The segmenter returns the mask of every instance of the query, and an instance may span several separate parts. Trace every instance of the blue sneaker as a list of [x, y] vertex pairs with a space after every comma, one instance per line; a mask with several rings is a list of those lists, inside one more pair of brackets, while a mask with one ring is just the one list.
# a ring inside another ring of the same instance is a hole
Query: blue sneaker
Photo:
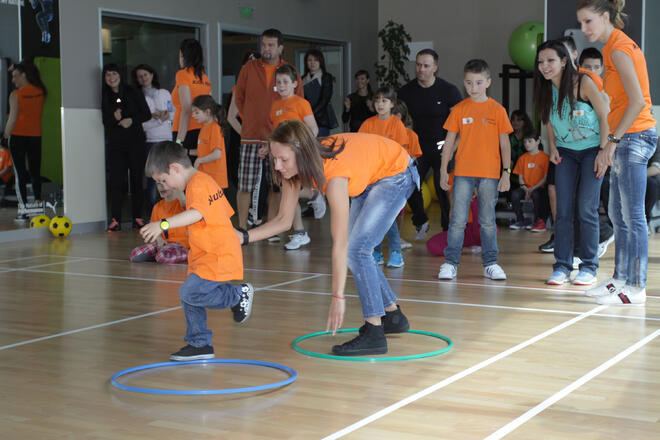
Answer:
[[382, 252], [374, 251], [372, 255], [376, 264], [381, 265], [385, 264], [384, 263], [384, 258]]
[[394, 251], [392, 252], [391, 253], [390, 258], [387, 264], [387, 267], [391, 267], [398, 268], [402, 267], [404, 264], [403, 258], [401, 252]]
[[569, 281], [569, 275], [566, 273], [559, 270], [555, 270], [547, 280], [546, 283], [549, 285], [562, 285], [567, 282]]
[[596, 276], [588, 272], [584, 271], [579, 271], [578, 275], [574, 278], [573, 283], [575, 285], [587, 286], [590, 285], [594, 284], [596, 281]]

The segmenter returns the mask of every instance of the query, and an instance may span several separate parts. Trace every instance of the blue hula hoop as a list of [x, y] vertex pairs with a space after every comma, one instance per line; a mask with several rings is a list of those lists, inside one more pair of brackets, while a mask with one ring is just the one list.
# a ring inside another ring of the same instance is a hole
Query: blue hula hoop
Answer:
[[[251, 360], [231, 359], [210, 359], [208, 360], [198, 360], [178, 362], [167, 362], [151, 364], [129, 368], [114, 374], [110, 379], [111, 384], [117, 388], [128, 391], [143, 393], [169, 395], [208, 395], [244, 393], [267, 390], [280, 387], [283, 387], [292, 383], [297, 379], [298, 375], [297, 371], [287, 366], [279, 364], [267, 362]], [[269, 384], [250, 387], [222, 389], [202, 390], [173, 390], [146, 388], [129, 386], [118, 382], [117, 379], [125, 375], [139, 371], [164, 367], [182, 366], [194, 364], [212, 364], [210, 363], [227, 364], [242, 364], [253, 365], [272, 368], [282, 371], [290, 375], [287, 379]]]

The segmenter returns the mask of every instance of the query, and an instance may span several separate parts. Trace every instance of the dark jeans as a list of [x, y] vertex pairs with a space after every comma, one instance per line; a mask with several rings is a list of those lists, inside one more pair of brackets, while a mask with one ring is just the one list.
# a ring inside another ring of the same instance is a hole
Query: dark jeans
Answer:
[[123, 200], [127, 190], [127, 172], [130, 171], [130, 179], [132, 195], [132, 212], [133, 218], [142, 218], [144, 215], [142, 209], [143, 194], [142, 187], [144, 171], [146, 146], [144, 142], [139, 142], [131, 145], [109, 145], [108, 150], [108, 156], [110, 177], [111, 201], [111, 216], [121, 223], [121, 216]]
[[[41, 137], [29, 136], [15, 136], [11, 135], [9, 142], [9, 147], [13, 163], [16, 173], [16, 177], [18, 189], [18, 197], [19, 203], [27, 203], [26, 183], [29, 175], [35, 199], [41, 200], [41, 177], [40, 173], [41, 161]], [[28, 166], [26, 167], [26, 157]]]
[[[531, 199], [533, 203], [534, 209], [535, 220], [539, 219], [546, 220], [548, 216], [549, 204], [548, 200], [547, 189], [543, 187], [532, 190]], [[519, 222], [524, 221], [522, 202], [525, 196], [525, 190], [519, 187], [511, 191], [511, 199], [514, 211]]]
[[[436, 153], [424, 153], [421, 157], [417, 159], [417, 169], [422, 183], [425, 179], [429, 169], [433, 169], [433, 181], [436, 192], [441, 208], [441, 227], [446, 231], [449, 227], [449, 219], [450, 203], [448, 193], [440, 188], [440, 175], [441, 155], [439, 151]], [[412, 205], [410, 209], [414, 209]], [[423, 200], [422, 202], [422, 209], [423, 207]]]
[[656, 177], [647, 177], [646, 193], [645, 202], [645, 212], [647, 223], [651, 218], [651, 213], [653, 208], [655, 204], [660, 198], [660, 180]]

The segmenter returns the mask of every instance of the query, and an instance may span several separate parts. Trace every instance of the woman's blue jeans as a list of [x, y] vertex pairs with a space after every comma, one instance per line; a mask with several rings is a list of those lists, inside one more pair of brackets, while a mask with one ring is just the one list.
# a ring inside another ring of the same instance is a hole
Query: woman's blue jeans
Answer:
[[595, 159], [600, 149], [599, 146], [583, 150], [576, 150], [560, 147], [558, 149], [562, 161], [555, 167], [555, 182], [557, 198], [554, 253], [556, 262], [553, 266], [553, 270], [569, 274], [573, 269], [574, 229], [574, 215], [577, 209], [580, 242], [579, 246], [580, 270], [595, 275], [598, 267], [599, 222], [598, 215], [598, 208], [600, 200], [600, 188], [603, 178], [597, 178], [594, 169]]
[[357, 196], [352, 198], [349, 216], [348, 235], [348, 266], [353, 274], [356, 287], [361, 302], [364, 319], [385, 315], [385, 308], [395, 305], [397, 297], [390, 287], [381, 269], [372, 257], [375, 246], [382, 242], [383, 238], [415, 187], [419, 187], [419, 176], [415, 167], [411, 162], [407, 169], [399, 174], [384, 178], [367, 187], [364, 192]]
[[615, 151], [614, 162], [610, 175], [610, 192], [608, 212], [614, 227], [615, 245], [615, 261], [614, 278], [620, 280], [626, 280], [626, 284], [635, 287], [645, 287], [647, 282], [648, 246], [647, 226], [644, 209], [646, 186], [646, 176], [647, 162], [654, 153], [658, 142], [657, 129], [653, 128], [637, 133], [626, 133], [622, 138]]

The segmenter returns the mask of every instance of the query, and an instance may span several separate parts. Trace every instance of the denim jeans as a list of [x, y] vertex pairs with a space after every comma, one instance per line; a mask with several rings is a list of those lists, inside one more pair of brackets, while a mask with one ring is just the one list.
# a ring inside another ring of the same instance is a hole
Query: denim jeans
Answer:
[[574, 231], [574, 216], [577, 208], [577, 223], [579, 227], [579, 258], [581, 259], [580, 270], [595, 275], [598, 267], [599, 222], [598, 211], [602, 178], [597, 178], [594, 169], [595, 159], [599, 151], [599, 147], [582, 150], [575, 150], [559, 147], [558, 150], [562, 160], [555, 168], [555, 180], [557, 199], [554, 254], [556, 262], [553, 266], [553, 270], [569, 274], [573, 269]]
[[193, 346], [200, 347], [211, 345], [212, 331], [207, 328], [207, 319], [206, 309], [222, 309], [234, 306], [238, 303], [239, 299], [240, 286], [236, 286], [226, 283], [202, 279], [192, 272], [178, 290], [186, 321], [186, 333], [184, 340]]
[[495, 208], [498, 197], [497, 185], [498, 179], [459, 176], [455, 176], [452, 191], [453, 203], [447, 239], [448, 243], [445, 253], [445, 262], [458, 267], [463, 245], [465, 229], [468, 220], [470, 204], [475, 187], [477, 188], [477, 195], [479, 206], [479, 220], [482, 251], [482, 263], [484, 267], [498, 263], [497, 231], [495, 217]]
[[[396, 220], [395, 220], [389, 229], [386, 234], [388, 241], [389, 252], [401, 252], [401, 244], [398, 226]], [[382, 253], [382, 242], [376, 246], [374, 250], [378, 252]]]
[[615, 245], [615, 262], [614, 279], [625, 280], [628, 285], [636, 287], [645, 287], [647, 279], [648, 251], [648, 241], [646, 220], [644, 209], [646, 186], [646, 170], [648, 161], [655, 151], [658, 139], [656, 129], [652, 128], [638, 133], [625, 133], [615, 151], [614, 162], [610, 175], [609, 215], [614, 227]]
[[381, 269], [376, 263], [372, 256], [375, 246], [382, 242], [384, 235], [391, 226], [400, 211], [404, 206], [414, 187], [419, 187], [419, 176], [412, 162], [406, 170], [396, 175], [384, 178], [367, 187], [364, 192], [357, 196], [352, 198], [349, 216], [347, 264], [353, 274], [356, 287], [362, 306], [363, 315], [365, 319], [385, 315], [385, 308], [392, 306], [396, 303], [396, 296], [390, 287]]

